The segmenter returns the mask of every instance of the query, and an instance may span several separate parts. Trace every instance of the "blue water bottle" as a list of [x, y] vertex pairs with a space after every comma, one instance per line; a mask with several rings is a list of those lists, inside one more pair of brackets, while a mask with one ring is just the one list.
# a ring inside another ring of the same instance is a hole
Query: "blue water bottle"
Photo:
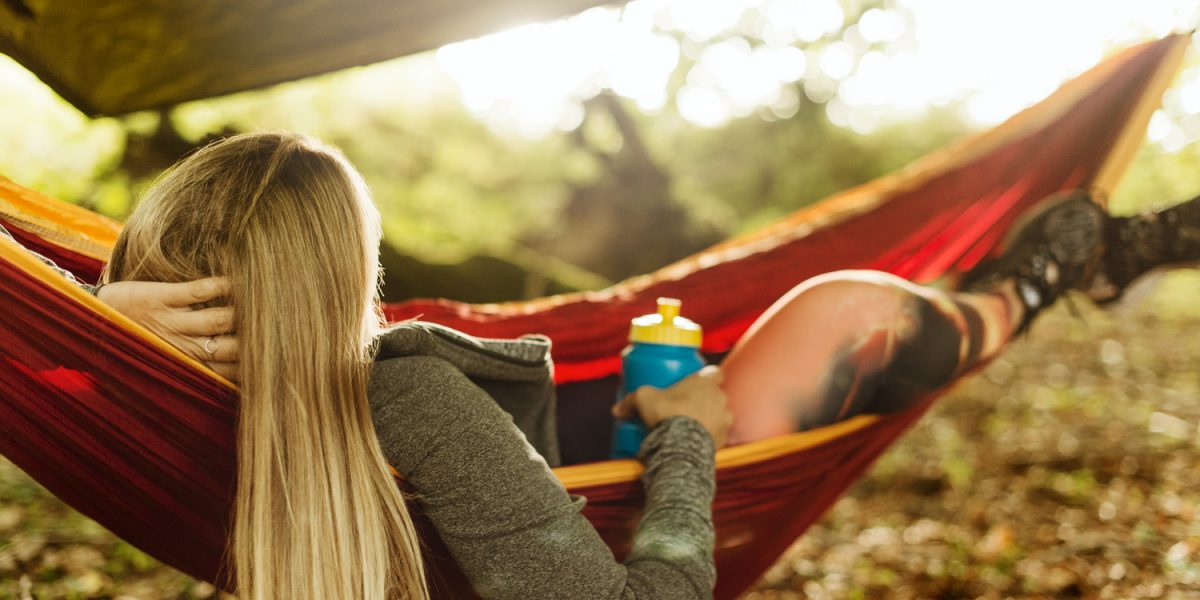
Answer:
[[[630, 344], [622, 353], [622, 385], [617, 401], [642, 386], [665, 388], [706, 366], [699, 352], [703, 333], [699, 325], [679, 315], [682, 302], [671, 298], [658, 298], [657, 303], [658, 313], [633, 318], [629, 338]], [[635, 458], [648, 431], [646, 425], [637, 417], [627, 420], [619, 420], [615, 423], [612, 458]]]

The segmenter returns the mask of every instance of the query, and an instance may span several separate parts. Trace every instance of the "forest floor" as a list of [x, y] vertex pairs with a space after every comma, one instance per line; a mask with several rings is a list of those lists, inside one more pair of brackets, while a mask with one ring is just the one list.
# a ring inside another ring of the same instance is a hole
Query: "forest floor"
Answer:
[[[1186, 274], [1167, 278], [1144, 300], [1122, 310], [1101, 311], [1080, 300], [1075, 314], [1065, 306], [1055, 307], [985, 370], [960, 384], [911, 430], [790, 550], [742, 600], [798, 598], [1200, 598], [1200, 334], [1200, 275]], [[210, 598], [214, 590], [161, 565], [63, 505], [9, 463], [0, 460], [0, 599], [49, 598]]]

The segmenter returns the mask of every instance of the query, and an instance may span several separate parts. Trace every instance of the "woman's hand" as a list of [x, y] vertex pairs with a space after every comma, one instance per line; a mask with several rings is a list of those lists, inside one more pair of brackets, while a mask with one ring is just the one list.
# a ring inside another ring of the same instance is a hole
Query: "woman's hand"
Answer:
[[221, 278], [208, 278], [184, 283], [169, 283], [125, 281], [103, 285], [97, 293], [98, 298], [124, 315], [158, 335], [191, 357], [201, 362], [231, 381], [236, 381], [239, 355], [237, 338], [232, 335], [234, 320], [233, 308], [228, 306], [198, 309], [192, 309], [194, 305], [227, 296], [230, 292], [228, 280]]
[[723, 373], [718, 367], [710, 365], [664, 390], [644, 385], [625, 397], [613, 407], [613, 416], [625, 420], [638, 414], [648, 427], [652, 428], [660, 421], [672, 416], [688, 416], [699, 422], [711, 435], [717, 448], [724, 446], [733, 421], [732, 414], [728, 409], [726, 395], [720, 386], [723, 380]]

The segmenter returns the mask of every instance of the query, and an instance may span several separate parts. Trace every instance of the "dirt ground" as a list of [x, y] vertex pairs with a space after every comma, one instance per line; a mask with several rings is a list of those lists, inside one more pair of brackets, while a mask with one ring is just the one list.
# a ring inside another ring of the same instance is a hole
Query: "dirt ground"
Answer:
[[[743, 599], [833, 598], [1200, 598], [1200, 429], [1200, 275], [1184, 274], [1165, 278], [1150, 296], [1123, 310], [1099, 311], [1085, 301], [1053, 309], [986, 370], [962, 383], [901, 440], [809, 533], [796, 543]], [[0, 598], [210, 598], [214, 590], [159, 564], [58, 502], [6, 461], [0, 460]]]

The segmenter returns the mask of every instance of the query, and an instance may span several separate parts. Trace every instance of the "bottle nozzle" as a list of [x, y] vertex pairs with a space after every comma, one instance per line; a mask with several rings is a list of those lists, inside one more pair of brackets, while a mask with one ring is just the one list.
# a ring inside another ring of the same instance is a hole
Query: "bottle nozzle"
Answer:
[[661, 297], [657, 299], [657, 307], [658, 313], [662, 318], [662, 324], [672, 324], [675, 317], [679, 316], [681, 309], [681, 301], [673, 298]]
[[629, 340], [633, 342], [699, 347], [702, 340], [702, 330], [700, 326], [688, 319], [681, 316], [681, 300], [663, 297], [657, 299], [657, 312], [637, 317], [632, 320]]

